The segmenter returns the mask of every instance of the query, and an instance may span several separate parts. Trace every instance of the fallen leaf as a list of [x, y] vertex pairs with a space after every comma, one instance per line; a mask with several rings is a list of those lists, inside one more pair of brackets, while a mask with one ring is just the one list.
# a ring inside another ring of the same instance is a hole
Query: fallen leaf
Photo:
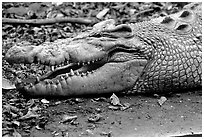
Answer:
[[110, 8], [106, 8], [104, 9], [97, 14], [96, 17], [99, 19], [101, 19], [108, 13], [109, 9]]
[[6, 90], [9, 90], [16, 89], [15, 85], [11, 83], [8, 79], [2, 78], [2, 88]]
[[5, 105], [4, 104], [3, 108], [10, 112], [17, 113], [20, 111], [18, 108], [9, 104]]
[[167, 99], [166, 97], [162, 96], [158, 101], [159, 105], [162, 106]]
[[12, 112], [10, 112], [10, 113], [12, 117], [12, 118], [16, 118], [18, 115]]
[[136, 11], [136, 9], [130, 9], [129, 12], [130, 15], [133, 15]]
[[27, 119], [39, 117], [40, 116], [31, 110], [29, 110], [26, 115], [23, 116], [18, 119], [22, 120], [26, 120]]
[[38, 125], [36, 126], [35, 126], [37, 130], [42, 130], [41, 126], [40, 128], [39, 125]]
[[77, 118], [76, 114], [75, 116], [63, 115], [62, 121], [60, 123], [70, 122], [77, 119]]
[[22, 16], [22, 17], [26, 15], [28, 11], [28, 9], [22, 6], [18, 7], [12, 7], [8, 9], [7, 10], [8, 13], [13, 14], [20, 16]]
[[15, 125], [20, 126], [20, 122], [18, 121], [13, 121], [12, 123]]
[[117, 106], [108, 106], [108, 108], [114, 110], [118, 110], [120, 108]]
[[60, 1], [61, 2], [52, 2], [52, 4], [58, 6], [64, 3]]
[[97, 101], [106, 101], [106, 98], [104, 97], [98, 97], [100, 98], [95, 98], [92, 100]]
[[35, 112], [39, 110], [40, 110], [42, 109], [37, 106], [34, 107], [30, 109], [34, 112]]
[[116, 105], [121, 105], [120, 102], [119, 98], [113, 93], [114, 94], [110, 97], [111, 103], [111, 104]]
[[21, 136], [14, 128], [13, 137], [21, 137]]
[[61, 101], [57, 101], [56, 103], [55, 101], [55, 105], [58, 105], [62, 103]]
[[120, 110], [124, 110], [129, 108], [130, 106], [130, 104], [128, 103], [124, 103], [122, 107], [120, 107]]

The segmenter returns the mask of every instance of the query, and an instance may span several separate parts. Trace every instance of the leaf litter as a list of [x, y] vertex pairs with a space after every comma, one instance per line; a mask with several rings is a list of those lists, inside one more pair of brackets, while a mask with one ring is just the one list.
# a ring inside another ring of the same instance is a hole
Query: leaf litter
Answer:
[[[8, 3], [2, 3], [2, 17], [22, 19], [42, 19], [65, 16], [66, 17], [81, 17], [90, 18], [98, 22], [107, 19], [115, 19], [116, 24], [127, 23], [133, 23], [150, 19], [153, 14], [156, 18], [161, 14], [169, 14], [176, 4], [168, 3], [161, 3], [161, 11], [155, 12], [144, 11], [148, 9], [148, 8], [155, 9], [159, 3], [88, 3], [25, 3], [18, 2], [14, 3], [10, 2]], [[38, 70], [39, 66], [27, 65], [22, 64], [18, 65], [9, 65], [3, 58], [2, 61], [3, 68], [1, 73], [8, 79], [2, 78], [2, 87], [3, 91], [2, 100], [3, 107], [2, 114], [2, 125], [6, 136], [8, 136], [7, 132], [9, 132], [10, 136], [30, 136], [30, 124], [32, 120], [28, 119], [34, 119], [36, 128], [41, 129], [41, 125], [38, 125], [37, 120], [44, 114], [43, 118], [49, 119], [48, 114], [46, 114], [47, 110], [44, 106], [49, 101], [41, 101], [37, 99], [30, 99], [30, 102], [26, 99], [16, 90], [15, 85], [10, 82], [14, 82], [16, 76], [22, 79], [31, 75], [37, 74], [43, 70]], [[90, 26], [80, 25], [82, 26], [66, 23], [66, 24], [38, 26], [24, 25], [20, 26], [2, 25], [2, 56], [4, 57], [6, 50], [17, 43], [21, 43], [39, 45], [46, 41], [53, 41], [71, 36], [74, 32], [78, 32]], [[113, 95], [110, 107], [120, 110], [124, 110], [132, 106], [128, 103], [121, 103], [119, 99], [116, 95]], [[95, 122], [101, 119], [99, 115], [94, 114], [89, 117], [89, 123], [91, 121]], [[107, 102], [108, 98], [101, 97], [92, 100], [99, 103]], [[56, 100], [56, 105], [62, 105], [64, 102]], [[81, 103], [81, 99], [76, 99], [74, 103]], [[78, 110], [70, 110], [77, 114]], [[145, 12], [137, 14], [140, 10]], [[52, 35], [54, 31], [58, 35]], [[67, 119], [73, 119], [67, 115]], [[29, 128], [24, 129], [27, 124]], [[42, 107], [42, 109], [35, 107], [36, 106]], [[25, 130], [28, 134], [23, 134]], [[17, 101], [11, 102], [12, 99]], [[43, 126], [47, 123], [44, 121]], [[11, 127], [12, 124], [16, 125]], [[19, 127], [17, 132], [17, 127]]]

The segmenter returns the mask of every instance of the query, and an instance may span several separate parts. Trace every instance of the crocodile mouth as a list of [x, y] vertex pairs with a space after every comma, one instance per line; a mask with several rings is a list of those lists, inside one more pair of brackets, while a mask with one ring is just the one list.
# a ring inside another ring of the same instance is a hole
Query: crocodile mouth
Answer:
[[67, 65], [56, 68], [53, 66], [51, 66], [52, 71], [49, 72], [41, 77], [37, 77], [36, 82], [37, 84], [40, 81], [47, 80], [45, 79], [55, 80], [59, 80], [61, 77], [66, 78], [70, 77], [75, 76], [83, 77], [93, 73], [100, 69], [103, 65], [107, 63], [107, 62], [104, 57], [103, 59], [97, 59], [92, 61], [84, 62], [71, 63]]
[[[126, 68], [130, 68], [129, 66], [132, 62], [137, 64], [137, 60], [134, 59], [138, 57], [137, 56], [138, 50], [129, 49], [125, 48], [117, 47], [118, 48], [106, 51], [107, 53], [95, 58], [90, 58], [90, 60], [84, 59], [79, 61], [73, 58], [69, 60], [63, 62], [63, 64], [52, 66], [49, 65], [51, 71], [49, 71], [45, 74], [41, 76], [36, 76], [30, 79], [25, 79], [22, 83], [22, 81], [17, 82], [16, 87], [21, 90], [27, 95], [31, 96], [36, 95], [36, 96], [51, 95], [57, 95], [60, 91], [60, 96], [80, 94], [87, 93], [96, 93], [105, 92], [107, 93], [113, 90], [122, 91], [130, 87], [134, 84], [135, 76], [134, 78], [127, 72], [126, 74]], [[115, 81], [121, 79], [123, 83]], [[128, 81], [128, 85], [126, 86], [123, 84], [127, 84]], [[124, 57], [120, 58], [122, 54]]]
[[40, 77], [37, 76], [36, 79], [35, 84], [39, 83], [41, 81], [50, 82], [57, 82], [58, 79], [59, 81], [62, 77], [66, 79], [67, 78], [71, 78], [75, 76], [80, 77], [86, 77], [89, 75], [93, 74], [98, 71], [105, 65], [109, 63], [113, 63], [118, 64], [116, 63], [126, 62], [123, 60], [112, 59], [115, 55], [116, 54], [121, 52], [126, 53], [134, 52], [136, 51], [124, 49], [124, 47], [121, 51], [121, 48], [116, 48], [118, 49], [110, 50], [108, 54], [109, 55], [104, 55], [104, 56], [100, 58], [96, 58], [95, 60], [90, 60], [86, 62], [74, 61], [75, 62], [69, 61], [65, 61], [66, 65], [64, 64], [63, 64], [56, 66], [50, 66], [51, 71], [50, 71], [42, 76]]

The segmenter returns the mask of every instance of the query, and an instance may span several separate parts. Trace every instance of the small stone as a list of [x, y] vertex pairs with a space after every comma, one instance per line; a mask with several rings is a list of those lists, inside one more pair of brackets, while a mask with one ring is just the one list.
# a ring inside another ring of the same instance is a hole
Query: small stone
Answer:
[[42, 99], [41, 102], [45, 104], [49, 104], [49, 101], [45, 99]]
[[92, 131], [89, 129], [88, 129], [85, 131], [89, 134], [93, 134], [92, 135], [94, 134], [93, 131]]
[[182, 97], [180, 96], [182, 95], [177, 93], [176, 96], [178, 97]]
[[61, 101], [57, 101], [56, 103], [55, 101], [55, 105], [57, 105], [61, 104]]
[[112, 135], [111, 136], [112, 131], [108, 131], [110, 132], [101, 132], [100, 135], [105, 136], [111, 137]]
[[88, 121], [91, 122], [97, 122], [98, 121], [103, 117], [99, 114], [95, 114], [97, 115], [93, 115], [88, 118]]

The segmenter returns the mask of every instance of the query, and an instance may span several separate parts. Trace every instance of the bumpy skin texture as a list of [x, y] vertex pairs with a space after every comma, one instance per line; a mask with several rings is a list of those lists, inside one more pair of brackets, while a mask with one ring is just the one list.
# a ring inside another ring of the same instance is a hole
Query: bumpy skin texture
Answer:
[[18, 87], [21, 90], [31, 96], [69, 96], [108, 93], [114, 93], [123, 91], [153, 93], [164, 93], [173, 92], [185, 89], [200, 88], [202, 83], [201, 73], [202, 53], [202, 16], [201, 3], [194, 3], [186, 6], [181, 12], [149, 21], [133, 24], [115, 26], [114, 21], [110, 20], [104, 21], [95, 25], [92, 30], [82, 33], [75, 37], [57, 41], [52, 43], [48, 43], [38, 46], [14, 46], [7, 52], [6, 57], [7, 61], [15, 63], [31, 63], [37, 61], [43, 64], [52, 65], [68, 64], [67, 66], [60, 68], [42, 77], [34, 84], [25, 85], [21, 83]]

